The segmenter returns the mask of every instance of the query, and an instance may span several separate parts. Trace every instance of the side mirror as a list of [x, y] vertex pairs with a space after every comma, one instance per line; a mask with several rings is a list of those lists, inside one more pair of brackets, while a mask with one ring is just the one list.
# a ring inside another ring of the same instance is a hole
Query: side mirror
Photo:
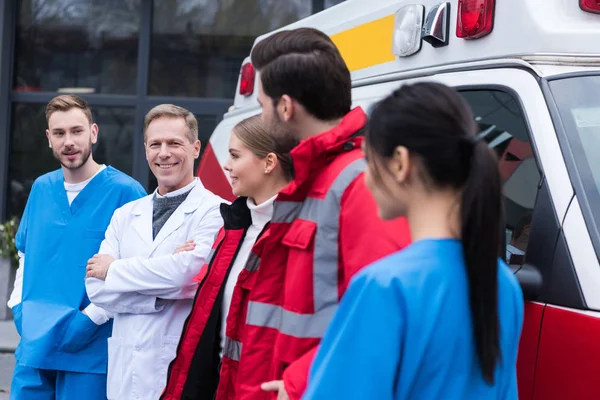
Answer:
[[530, 301], [536, 300], [540, 295], [542, 290], [543, 280], [542, 275], [536, 267], [528, 263], [521, 265], [510, 264], [509, 266], [519, 281], [523, 294], [525, 300]]

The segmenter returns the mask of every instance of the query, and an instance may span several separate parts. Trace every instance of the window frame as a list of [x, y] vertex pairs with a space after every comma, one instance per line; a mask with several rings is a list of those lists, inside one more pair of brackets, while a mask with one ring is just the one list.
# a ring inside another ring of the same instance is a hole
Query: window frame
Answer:
[[[150, 96], [148, 92], [154, 0], [141, 0], [138, 36], [138, 44], [136, 86], [136, 94], [87, 94], [83, 95], [92, 108], [100, 106], [115, 107], [131, 107], [135, 109], [134, 131], [132, 161], [132, 177], [148, 189], [150, 171], [146, 163], [142, 132], [145, 114], [155, 105], [163, 103], [171, 103], [186, 108], [196, 115], [214, 116], [217, 126], [233, 102], [234, 92], [231, 97], [221, 98]], [[14, 0], [0, 0], [0, 71], [0, 189], [0, 222], [7, 218], [8, 188], [8, 172], [12, 123], [12, 113], [13, 103], [30, 103], [47, 104], [58, 92], [17, 92], [13, 90], [15, 61], [15, 47], [18, 19], [18, 2]], [[311, 0], [311, 15], [324, 10], [324, 0]]]
[[593, 211], [598, 202], [591, 200], [581, 178], [580, 171], [581, 167], [576, 160], [576, 155], [572, 143], [574, 140], [579, 142], [579, 138], [571, 138], [572, 135], [577, 135], [577, 132], [567, 132], [566, 128], [553, 92], [551, 86], [553, 81], [566, 80], [576, 78], [592, 76], [600, 77], [600, 70], [593, 71], [584, 71], [571, 73], [550, 77], [541, 81], [542, 91], [547, 100], [550, 114], [553, 121], [562, 152], [573, 187], [575, 193], [579, 202], [586, 226], [589, 232], [597, 258], [600, 259], [600, 222], [597, 222]]

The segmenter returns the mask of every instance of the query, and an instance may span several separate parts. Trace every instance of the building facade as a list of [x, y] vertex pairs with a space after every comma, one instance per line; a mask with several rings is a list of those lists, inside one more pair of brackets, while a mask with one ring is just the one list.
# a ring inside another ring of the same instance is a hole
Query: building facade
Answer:
[[149, 109], [160, 103], [172, 103], [187, 108], [198, 117], [200, 140], [205, 144], [213, 130], [231, 104], [242, 61], [247, 56], [256, 37], [339, 3], [344, 0], [0, 0], [0, 220], [22, 214], [31, 186], [37, 177], [59, 167], [48, 147], [46, 136], [45, 105], [58, 93], [75, 93], [85, 98], [92, 107], [95, 121], [99, 126], [99, 141], [92, 151], [96, 160], [113, 166], [134, 177], [149, 191], [155, 190], [156, 183], [149, 171], [143, 147], [143, 118]]

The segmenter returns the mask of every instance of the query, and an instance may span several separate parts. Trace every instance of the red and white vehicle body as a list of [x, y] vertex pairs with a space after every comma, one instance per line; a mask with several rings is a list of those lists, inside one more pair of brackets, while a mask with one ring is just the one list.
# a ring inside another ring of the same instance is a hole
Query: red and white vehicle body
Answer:
[[[600, 0], [453, 0], [441, 3], [437, 0], [349, 0], [343, 3], [284, 28], [314, 27], [328, 33], [339, 48], [352, 73], [354, 104], [366, 109], [403, 83], [425, 80], [434, 80], [457, 88], [469, 102], [481, 128], [481, 134], [499, 154], [504, 185], [506, 212], [506, 243], [521, 257], [506, 257], [519, 278], [527, 300], [518, 364], [519, 395], [521, 399], [600, 399], [600, 386], [594, 379], [600, 366]], [[198, 170], [206, 186], [226, 198], [233, 198], [223, 166], [228, 156], [228, 142], [233, 126], [241, 120], [260, 111], [256, 98], [257, 78], [248, 58], [242, 68], [233, 106], [213, 133]], [[522, 230], [526, 236], [515, 238]]]

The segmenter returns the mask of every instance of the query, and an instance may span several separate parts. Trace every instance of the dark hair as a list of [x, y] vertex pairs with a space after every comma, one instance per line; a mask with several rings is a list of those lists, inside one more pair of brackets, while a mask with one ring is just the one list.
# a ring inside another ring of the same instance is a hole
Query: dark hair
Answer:
[[398, 146], [405, 146], [411, 154], [418, 156], [424, 167], [423, 177], [426, 185], [433, 188], [451, 188], [461, 191], [460, 214], [462, 244], [469, 285], [469, 296], [476, 350], [485, 381], [493, 383], [496, 363], [501, 359], [499, 332], [497, 273], [501, 239], [502, 201], [501, 182], [497, 157], [485, 141], [476, 139], [477, 127], [468, 104], [456, 91], [442, 84], [427, 82], [403, 86], [375, 106], [366, 133], [367, 151], [383, 158], [390, 158]]
[[251, 53], [252, 63], [259, 72], [263, 91], [276, 103], [284, 95], [288, 95], [300, 103], [308, 112], [319, 120], [328, 121], [341, 118], [349, 112], [351, 107], [351, 82], [350, 73], [338, 49], [329, 37], [321, 31], [311, 28], [298, 28], [300, 29], [280, 31], [264, 39], [255, 46]]

